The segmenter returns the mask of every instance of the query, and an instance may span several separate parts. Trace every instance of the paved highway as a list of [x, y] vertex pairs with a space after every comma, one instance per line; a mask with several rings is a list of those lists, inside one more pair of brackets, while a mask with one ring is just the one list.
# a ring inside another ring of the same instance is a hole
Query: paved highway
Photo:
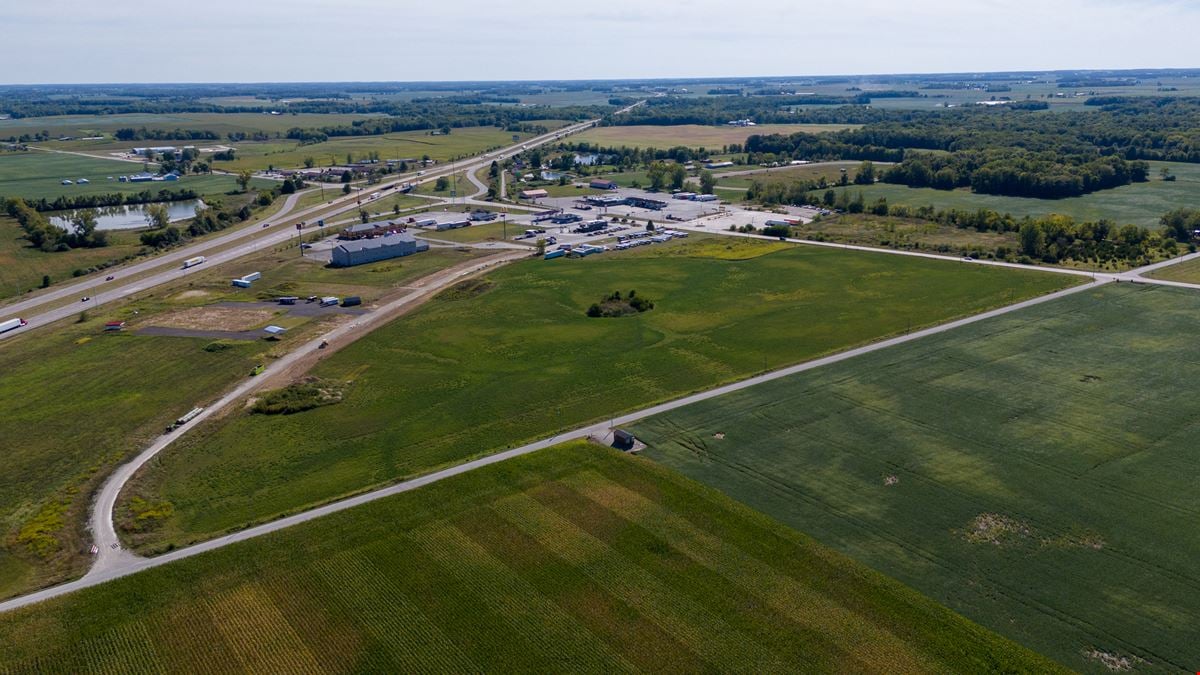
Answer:
[[[28, 327], [0, 334], [0, 341], [101, 305], [186, 276], [194, 270], [182, 270], [182, 261], [202, 254], [210, 259], [202, 267], [209, 267], [236, 259], [253, 251], [285, 242], [295, 235], [293, 224], [319, 214], [330, 216], [359, 208], [360, 193], [340, 195], [332, 200], [297, 212], [292, 211], [301, 193], [291, 194], [281, 211], [264, 220], [274, 224], [265, 234], [259, 227], [250, 226], [174, 250], [134, 264], [108, 270], [108, 274], [117, 277], [112, 283], [99, 274], [69, 285], [57, 286], [35, 295], [0, 308], [0, 318], [21, 317], [28, 321]], [[444, 164], [421, 175], [407, 174], [371, 186], [373, 192], [404, 183], [422, 183], [464, 169], [470, 174], [496, 160], [502, 160], [525, 150], [589, 128], [598, 120], [587, 120], [541, 135], [493, 153], [487, 153], [470, 162]], [[86, 304], [69, 302], [62, 306], [38, 311], [46, 305], [87, 296], [91, 298]], [[120, 279], [152, 271], [159, 272], [122, 284]], [[118, 284], [115, 288], [95, 291], [104, 284]], [[487, 205], [491, 203], [468, 199], [467, 203]], [[317, 227], [309, 227], [304, 232], [315, 232]], [[618, 111], [623, 112], [639, 104]], [[230, 248], [216, 253], [222, 247]]]

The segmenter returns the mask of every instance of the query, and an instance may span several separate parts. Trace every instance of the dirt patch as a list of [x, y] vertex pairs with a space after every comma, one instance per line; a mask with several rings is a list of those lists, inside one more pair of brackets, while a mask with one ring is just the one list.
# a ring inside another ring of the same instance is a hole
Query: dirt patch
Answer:
[[211, 294], [207, 291], [201, 290], [187, 290], [175, 296], [175, 300], [182, 300], [207, 297]]
[[883, 482], [885, 486], [892, 486], [897, 485], [900, 481], [899, 477], [895, 475], [889, 475], [885, 477]]
[[1144, 660], [1137, 657], [1124, 656], [1114, 653], [1107, 652], [1093, 648], [1089, 650], [1085, 649], [1083, 653], [1086, 658], [1098, 662], [1111, 671], [1116, 672], [1123, 672], [1132, 670], [1135, 665], [1147, 663]]
[[713, 435], [713, 439], [721, 440], [725, 439], [726, 436], [724, 432], [718, 432]]
[[969, 524], [963, 535], [968, 542], [978, 544], [991, 544], [997, 546], [1018, 544], [1032, 537], [1032, 528], [1026, 523], [1002, 514], [990, 513], [983, 513], [974, 518]]
[[169, 312], [153, 318], [148, 325], [161, 327], [200, 330], [240, 331], [249, 330], [271, 319], [275, 313], [272, 309], [258, 308], [197, 307]]

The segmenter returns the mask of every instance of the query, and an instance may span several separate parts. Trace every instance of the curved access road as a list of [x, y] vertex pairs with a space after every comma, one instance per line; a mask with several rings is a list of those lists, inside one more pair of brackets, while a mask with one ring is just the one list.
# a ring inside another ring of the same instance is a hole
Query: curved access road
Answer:
[[[383, 488], [345, 499], [152, 558], [140, 558], [120, 550], [112, 524], [111, 511], [120, 489], [135, 470], [172, 441], [164, 439], [145, 451], [129, 464], [121, 468], [105, 483], [93, 514], [92, 526], [99, 542], [104, 542], [96, 565], [82, 578], [0, 603], [0, 612], [12, 610], [239, 542], [275, 532], [334, 513], [405, 492], [458, 475], [544, 449], [565, 441], [606, 435], [611, 428], [795, 374], [811, 370], [1006, 314], [1091, 289], [1110, 282], [1104, 278], [1025, 301], [762, 374], [582, 427]], [[248, 392], [252, 387], [249, 383], [243, 385], [180, 430], [176, 437], [219, 409]], [[316, 348], [315, 340], [292, 353], [302, 355]], [[344, 336], [354, 330], [349, 323], [340, 335]], [[281, 367], [282, 359], [272, 367]]]
[[[432, 274], [413, 283], [410, 292], [303, 344], [269, 365], [258, 376], [248, 379], [205, 408], [199, 415], [175, 431], [163, 435], [129, 462], [117, 468], [99, 490], [91, 513], [90, 526], [97, 551], [92, 567], [82, 579], [111, 578], [112, 573], [126, 568], [140, 557], [121, 548], [113, 517], [115, 505], [121, 489], [146, 462], [208, 418], [218, 415], [231, 405], [266, 385], [274, 378], [285, 375], [293, 368], [312, 365], [318, 359], [351, 343], [392, 320], [399, 314], [424, 301], [447, 286], [495, 267], [530, 256], [529, 249], [523, 248], [458, 265]], [[324, 350], [320, 346], [323, 342], [329, 345]]]

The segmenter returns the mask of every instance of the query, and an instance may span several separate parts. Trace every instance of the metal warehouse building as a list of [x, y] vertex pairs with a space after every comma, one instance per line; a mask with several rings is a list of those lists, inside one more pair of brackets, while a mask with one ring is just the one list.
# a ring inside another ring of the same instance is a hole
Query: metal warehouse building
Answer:
[[335, 267], [345, 267], [401, 257], [429, 250], [428, 243], [416, 240], [411, 233], [403, 232], [382, 237], [346, 242], [335, 247], [332, 251], [331, 264]]

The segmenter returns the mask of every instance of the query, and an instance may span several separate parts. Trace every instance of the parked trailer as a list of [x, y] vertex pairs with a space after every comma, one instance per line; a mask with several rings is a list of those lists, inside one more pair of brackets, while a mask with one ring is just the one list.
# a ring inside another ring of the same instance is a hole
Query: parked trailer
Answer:
[[299, 299], [297, 296], [285, 296], [277, 298], [280, 305], [295, 305]]
[[544, 259], [548, 260], [565, 256], [567, 251], [560, 249], [561, 250], [550, 251], [544, 254]]
[[243, 278], [236, 278], [231, 281], [232, 286], [242, 288], [251, 288], [251, 282]]
[[0, 333], [3, 333], [23, 327], [28, 324], [26, 320], [19, 318], [15, 318], [0, 322]]
[[243, 276], [242, 279], [246, 281], [251, 282], [258, 280], [262, 276], [260, 272], [253, 272]]
[[183, 262], [183, 270], [206, 262], [207, 258], [204, 256], [196, 256], [188, 259]]
[[342, 299], [342, 306], [345, 307], [357, 306], [362, 304], [362, 299], [358, 296], [350, 296]]
[[320, 306], [333, 306], [337, 305], [341, 300], [337, 297], [332, 296], [328, 296], [322, 298], [320, 302]]

